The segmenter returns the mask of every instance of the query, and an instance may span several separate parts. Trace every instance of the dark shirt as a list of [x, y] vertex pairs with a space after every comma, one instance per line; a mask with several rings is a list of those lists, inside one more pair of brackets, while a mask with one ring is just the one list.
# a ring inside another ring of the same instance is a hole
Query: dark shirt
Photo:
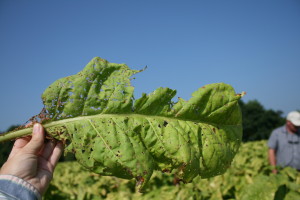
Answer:
[[298, 170], [300, 170], [300, 134], [298, 130], [298, 133], [293, 134], [288, 132], [285, 125], [276, 129], [272, 132], [270, 137], [268, 141], [268, 147], [275, 150], [276, 158], [276, 164], [279, 166], [285, 167], [289, 166], [294, 168]]

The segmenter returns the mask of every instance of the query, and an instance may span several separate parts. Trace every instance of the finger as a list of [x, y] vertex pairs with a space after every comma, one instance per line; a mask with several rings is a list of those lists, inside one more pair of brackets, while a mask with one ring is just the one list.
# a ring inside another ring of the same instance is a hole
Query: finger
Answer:
[[53, 166], [53, 171], [56, 165], [59, 160], [60, 156], [62, 155], [63, 149], [63, 145], [60, 141], [55, 147], [50, 157], [49, 156], [49, 161], [52, 166]]
[[56, 142], [51, 140], [47, 142], [44, 146], [44, 148], [43, 148], [41, 153], [40, 154], [41, 156], [47, 160], [48, 160], [48, 159], [52, 153], [56, 145]]
[[20, 138], [15, 141], [13, 148], [15, 148], [19, 149], [24, 147], [31, 139], [31, 137], [22, 137], [24, 138]]
[[30, 138], [28, 137], [23, 137], [25, 138], [20, 138], [16, 140], [9, 156], [9, 158], [13, 157], [18, 151], [19, 153], [19, 150], [23, 148], [30, 140]]
[[44, 139], [45, 137], [44, 130], [41, 124], [37, 123], [36, 123], [33, 128], [33, 132], [32, 137], [29, 143], [24, 147], [27, 152], [36, 154], [39, 153], [42, 148], [44, 144]]

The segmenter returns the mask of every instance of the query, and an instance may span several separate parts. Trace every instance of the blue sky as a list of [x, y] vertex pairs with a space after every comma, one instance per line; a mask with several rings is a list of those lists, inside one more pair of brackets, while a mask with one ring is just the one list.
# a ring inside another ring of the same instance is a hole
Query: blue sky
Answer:
[[149, 69], [137, 75], [133, 83], [138, 98], [142, 92], [148, 93], [159, 87], [169, 87], [178, 91], [177, 96], [189, 99], [193, 91], [206, 84], [218, 82], [224, 82], [232, 85], [238, 94], [244, 90], [248, 94], [243, 98], [245, 102], [256, 99], [267, 109], [281, 110], [286, 114], [293, 109], [300, 109], [299, 79], [300, 75], [300, 1], [296, 0], [254, 0], [174, 1], [125, 1], [121, 0], [101, 1], [79, 1], [75, 0], [53, 1], [42, 1], [0, 0], [0, 84], [1, 97], [0, 102], [0, 130], [5, 131], [11, 124], [21, 124], [40, 111], [43, 106], [40, 97], [43, 91], [53, 82], [59, 78], [78, 73], [93, 57], [98, 56], [114, 63], [124, 63], [134, 69], [141, 69], [147, 65]]

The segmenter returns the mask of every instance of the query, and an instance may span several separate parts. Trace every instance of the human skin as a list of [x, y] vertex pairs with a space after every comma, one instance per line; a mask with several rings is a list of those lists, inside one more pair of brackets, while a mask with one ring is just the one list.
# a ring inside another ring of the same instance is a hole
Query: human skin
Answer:
[[32, 137], [22, 138], [16, 140], [13, 147], [8, 159], [1, 168], [0, 173], [2, 175], [12, 175], [20, 178], [28, 182], [36, 188], [42, 196], [46, 191], [48, 186], [52, 178], [55, 167], [63, 151], [63, 143], [52, 140], [45, 140], [45, 134], [44, 129], [41, 124], [36, 123], [33, 128], [33, 132]]
[[[269, 157], [269, 161], [270, 165], [274, 167], [275, 168], [276, 164], [276, 157], [275, 150], [273, 149], [269, 149], [268, 153]], [[274, 170], [273, 168], [272, 173], [277, 174], [277, 170], [275, 169]]]
[[286, 125], [287, 129], [289, 133], [297, 133], [297, 132], [300, 127], [300, 126], [295, 126], [292, 122], [288, 121], [287, 120]]

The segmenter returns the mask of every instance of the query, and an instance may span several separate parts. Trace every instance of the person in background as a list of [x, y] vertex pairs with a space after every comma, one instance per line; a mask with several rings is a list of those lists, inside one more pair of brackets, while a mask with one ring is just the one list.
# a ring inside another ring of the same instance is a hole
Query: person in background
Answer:
[[31, 138], [21, 138], [16, 140], [8, 159], [1, 168], [0, 173], [0, 199], [26, 200], [41, 199], [43, 194], [45, 193], [53, 175], [54, 169], [63, 151], [63, 143], [50, 140], [45, 140], [45, 133], [42, 125], [37, 123], [33, 127], [33, 133]]
[[270, 166], [274, 166], [274, 168], [272, 172], [276, 174], [277, 172], [275, 166], [286, 167], [291, 167], [296, 169], [300, 172], [300, 113], [296, 111], [291, 111], [287, 116], [285, 125], [276, 129], [272, 132], [268, 142], [269, 151], [268, 149]]

